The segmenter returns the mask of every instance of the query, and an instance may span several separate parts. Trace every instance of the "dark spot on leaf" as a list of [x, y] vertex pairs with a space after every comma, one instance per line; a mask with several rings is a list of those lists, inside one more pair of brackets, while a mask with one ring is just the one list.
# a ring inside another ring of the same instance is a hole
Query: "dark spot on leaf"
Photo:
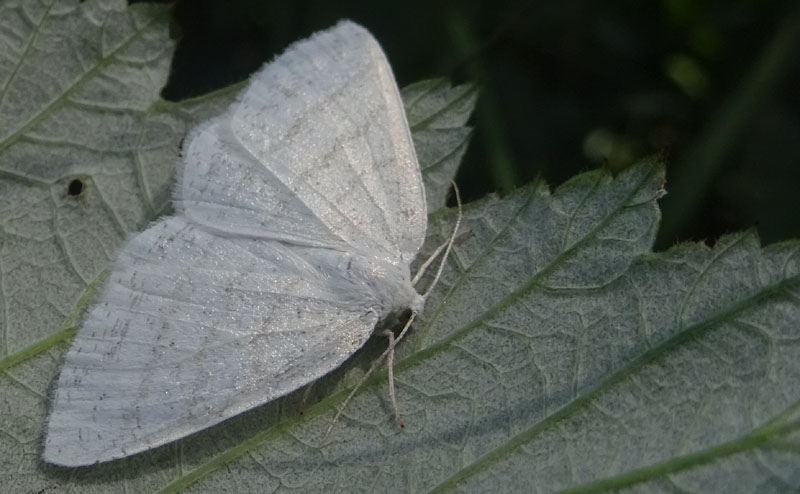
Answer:
[[68, 195], [73, 196], [77, 196], [81, 194], [84, 189], [84, 184], [82, 180], [76, 178], [71, 181], [68, 185], [68, 189], [67, 191]]

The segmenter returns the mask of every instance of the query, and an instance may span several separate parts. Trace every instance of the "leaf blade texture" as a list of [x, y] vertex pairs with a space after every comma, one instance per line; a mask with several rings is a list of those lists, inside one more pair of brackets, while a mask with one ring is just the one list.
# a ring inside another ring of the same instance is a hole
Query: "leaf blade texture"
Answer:
[[[386, 374], [375, 376], [348, 409], [327, 444], [322, 439], [335, 408], [385, 342], [379, 341], [339, 372], [317, 383], [307, 398], [296, 394], [169, 446], [111, 464], [77, 470], [52, 468], [39, 462], [50, 387], [86, 299], [127, 233], [141, 230], [166, 209], [180, 138], [193, 124], [223, 110], [239, 88], [176, 104], [157, 99], [166, 77], [172, 50], [163, 9], [120, 2], [4, 2], [0, 4], [3, 46], [0, 50], [0, 279], [0, 339], [0, 477], [11, 492], [50, 488], [90, 492], [157, 491], [214, 492], [223, 489], [243, 492], [482, 491], [500, 486], [506, 491], [641, 492], [784, 492], [799, 488], [797, 438], [800, 371], [798, 340], [798, 241], [762, 248], [753, 232], [722, 237], [713, 247], [685, 243], [663, 253], [649, 252], [659, 219], [656, 202], [663, 185], [663, 169], [646, 162], [614, 178], [600, 170], [581, 175], [551, 192], [538, 182], [502, 198], [490, 197], [465, 207], [465, 224], [439, 286], [419, 323], [398, 350], [397, 384], [406, 429], [395, 428], [386, 396]], [[454, 212], [440, 208], [470, 133], [464, 125], [473, 88], [449, 88], [434, 80], [403, 91], [428, 190], [434, 190], [426, 253], [450, 233]], [[33, 91], [22, 91], [36, 69], [49, 68]], [[67, 193], [75, 178], [84, 185], [77, 197]], [[441, 160], [445, 174], [426, 169]]]

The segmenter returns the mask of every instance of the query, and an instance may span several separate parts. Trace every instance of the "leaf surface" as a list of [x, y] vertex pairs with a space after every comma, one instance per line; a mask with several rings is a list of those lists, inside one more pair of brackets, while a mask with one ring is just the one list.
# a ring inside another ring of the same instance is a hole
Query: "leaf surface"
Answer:
[[[335, 410], [385, 343], [379, 337], [344, 367], [311, 388], [256, 409], [170, 445], [126, 459], [80, 469], [54, 468], [39, 460], [50, 389], [73, 332], [121, 241], [169, 209], [169, 193], [182, 136], [196, 123], [220, 112], [235, 96], [238, 86], [179, 104], [159, 99], [173, 52], [163, 8], [115, 1], [16, 2], [0, 2], [0, 324], [0, 479], [11, 492], [34, 492], [48, 487], [69, 492], [169, 491], [206, 492], [432, 491], [587, 492], [784, 492], [799, 488], [797, 431], [800, 415], [800, 243], [790, 242], [761, 248], [755, 233], [726, 235], [712, 247], [685, 243], [661, 254], [649, 252], [660, 220], [656, 200], [663, 192], [662, 166], [645, 162], [614, 177], [600, 170], [582, 174], [552, 191], [534, 183], [503, 198], [492, 197], [464, 206], [465, 220], [441, 280], [414, 329], [397, 350], [396, 380], [405, 429], [396, 428], [386, 393], [386, 373], [375, 375], [347, 408], [328, 439], [323, 436]], [[442, 206], [471, 132], [465, 125], [475, 100], [475, 88], [436, 80], [417, 83], [402, 91], [425, 179], [431, 216], [423, 259], [452, 232], [454, 212]]]

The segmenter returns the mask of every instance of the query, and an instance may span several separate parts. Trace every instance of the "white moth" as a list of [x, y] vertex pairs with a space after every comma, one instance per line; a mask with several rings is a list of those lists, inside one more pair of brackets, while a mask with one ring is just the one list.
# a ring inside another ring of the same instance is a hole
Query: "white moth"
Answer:
[[98, 303], [90, 309], [68, 352], [56, 387], [43, 455], [45, 461], [66, 466], [86, 465], [131, 455], [178, 439], [298, 389], [335, 369], [365, 343], [379, 319], [408, 308], [419, 312], [425, 300], [410, 283], [409, 266], [424, 240], [427, 218], [423, 185], [402, 102], [389, 65], [378, 43], [364, 28], [346, 21], [294, 44], [253, 76], [247, 88], [226, 112], [195, 129], [189, 137], [174, 196], [175, 215], [163, 218], [127, 242], [120, 252]]

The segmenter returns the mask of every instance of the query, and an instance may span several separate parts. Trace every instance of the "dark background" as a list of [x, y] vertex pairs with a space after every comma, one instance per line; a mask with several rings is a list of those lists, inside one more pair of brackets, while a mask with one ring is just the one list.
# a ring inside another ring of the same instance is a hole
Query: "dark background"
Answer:
[[711, 243], [722, 233], [756, 227], [764, 244], [800, 236], [800, 16], [800, 2], [759, 0], [720, 1], [684, 0], [642, 1], [549, 0], [545, 1], [346, 1], [180, 0], [172, 4], [173, 32], [179, 41], [170, 80], [162, 96], [175, 101], [241, 81], [293, 41], [334, 24], [340, 18], [349, 18], [367, 27], [383, 45], [401, 87], [421, 79], [444, 75], [456, 83], [472, 81], [481, 85], [481, 97], [472, 121], [476, 131], [457, 180], [468, 201], [492, 192], [505, 193], [540, 176], [554, 187], [577, 173], [603, 165], [617, 171], [646, 157], [660, 157], [667, 165], [667, 195], [661, 202], [663, 217], [658, 250], [690, 238]]

